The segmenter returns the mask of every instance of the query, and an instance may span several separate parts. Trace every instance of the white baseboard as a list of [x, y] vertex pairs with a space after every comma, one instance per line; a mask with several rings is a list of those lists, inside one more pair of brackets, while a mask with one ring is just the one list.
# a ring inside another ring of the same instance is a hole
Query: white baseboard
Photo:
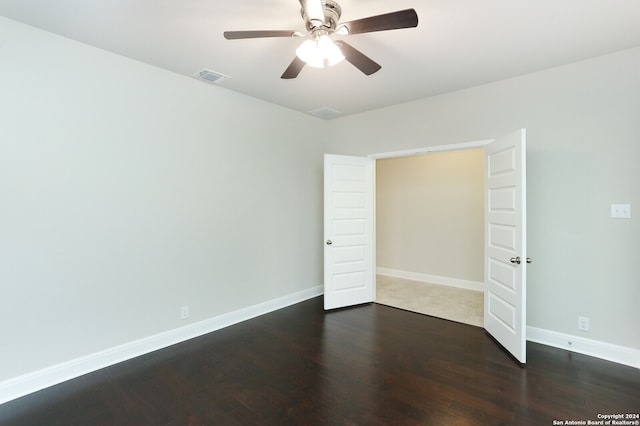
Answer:
[[527, 328], [527, 340], [534, 342], [591, 356], [637, 368], [640, 368], [640, 350], [607, 343], [581, 337], [542, 329], [529, 326]]
[[202, 321], [155, 335], [144, 338], [92, 354], [6, 380], [0, 383], [0, 404], [103, 368], [200, 336], [252, 318], [298, 303], [323, 294], [324, 286], [319, 286], [312, 288]]
[[423, 282], [456, 287], [483, 292], [484, 290], [484, 283], [480, 282], [460, 279], [441, 276], [405, 271], [379, 267], [376, 270], [377, 274], [385, 275], [400, 278]]
[[[103, 368], [215, 331], [240, 322], [295, 304], [323, 294], [323, 285], [309, 289], [212, 318], [95, 353], [0, 382], [0, 404]], [[615, 362], [640, 369], [640, 350], [625, 347], [533, 327], [527, 327], [527, 340]], [[408, 273], [409, 276], [398, 276], [406, 279], [439, 283], [431, 279], [415, 279], [426, 275]], [[393, 270], [379, 268], [377, 272], [384, 275], [397, 276]], [[444, 282], [443, 285], [453, 285]]]
[[[528, 326], [527, 331], [527, 340], [538, 343], [587, 355], [637, 368], [640, 368], [640, 350], [602, 342], [586, 338]], [[386, 268], [377, 268], [378, 274], [424, 282], [459, 287], [479, 291], [484, 291], [484, 283], [425, 274], [416, 273]]]

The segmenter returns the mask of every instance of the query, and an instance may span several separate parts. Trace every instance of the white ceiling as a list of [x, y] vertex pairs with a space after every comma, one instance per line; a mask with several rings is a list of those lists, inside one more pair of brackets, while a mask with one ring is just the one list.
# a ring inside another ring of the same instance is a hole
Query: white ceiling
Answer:
[[283, 80], [279, 77], [294, 57], [294, 51], [303, 39], [278, 38], [239, 40], [225, 40], [221, 34], [226, 30], [267, 29], [305, 30], [298, 0], [0, 0], [0, 15], [91, 45], [178, 73], [190, 76], [205, 68], [231, 76], [221, 86], [302, 112], [328, 106], [347, 115], [491, 82], [625, 49], [640, 46], [640, 0], [384, 0], [338, 0], [342, 8], [342, 22], [408, 8], [416, 8], [420, 24], [415, 28], [348, 36], [349, 43], [383, 66], [378, 73], [367, 77], [346, 61], [326, 70], [305, 67], [296, 80]]

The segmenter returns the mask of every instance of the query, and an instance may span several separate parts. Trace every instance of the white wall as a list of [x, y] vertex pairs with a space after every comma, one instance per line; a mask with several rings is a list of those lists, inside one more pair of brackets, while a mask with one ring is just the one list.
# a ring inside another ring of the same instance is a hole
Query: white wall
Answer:
[[376, 267], [411, 273], [457, 279], [480, 283], [484, 282], [484, 150], [479, 148], [376, 160]]
[[[322, 144], [298, 136], [323, 133], [309, 129], [325, 125], [320, 120], [93, 48], [0, 18], [0, 348], [0, 381], [215, 316], [322, 285]], [[190, 319], [182, 322], [177, 316], [181, 305], [190, 305]]]
[[[546, 330], [580, 336], [629, 348], [640, 349], [640, 329], [637, 318], [640, 284], [640, 80], [640, 47], [582, 62], [470, 89], [331, 121], [331, 132], [337, 136], [328, 150], [337, 154], [364, 155], [420, 147], [495, 138], [520, 128], [526, 128], [528, 139], [528, 253], [534, 259], [528, 270], [528, 325]], [[631, 203], [635, 217], [630, 220], [609, 219], [610, 203]], [[578, 315], [591, 318], [591, 332], [577, 332]]]

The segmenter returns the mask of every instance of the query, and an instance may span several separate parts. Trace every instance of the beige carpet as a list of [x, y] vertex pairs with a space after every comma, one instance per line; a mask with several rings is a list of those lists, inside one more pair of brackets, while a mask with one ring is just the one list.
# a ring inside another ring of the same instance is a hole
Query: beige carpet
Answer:
[[477, 291], [398, 278], [384, 275], [377, 275], [376, 302], [382, 304], [403, 309], [480, 327], [483, 327], [483, 293]]

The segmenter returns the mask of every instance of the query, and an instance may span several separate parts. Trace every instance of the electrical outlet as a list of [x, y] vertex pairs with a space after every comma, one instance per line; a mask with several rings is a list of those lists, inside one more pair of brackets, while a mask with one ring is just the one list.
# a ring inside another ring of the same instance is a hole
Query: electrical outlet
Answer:
[[189, 306], [187, 305], [180, 307], [180, 319], [183, 320], [187, 319], [189, 316]]
[[610, 204], [611, 211], [610, 216], [611, 218], [626, 219], [631, 219], [631, 204]]
[[590, 322], [589, 318], [585, 317], [578, 317], [578, 330], [588, 332], [590, 328], [590, 326], [589, 322]]

